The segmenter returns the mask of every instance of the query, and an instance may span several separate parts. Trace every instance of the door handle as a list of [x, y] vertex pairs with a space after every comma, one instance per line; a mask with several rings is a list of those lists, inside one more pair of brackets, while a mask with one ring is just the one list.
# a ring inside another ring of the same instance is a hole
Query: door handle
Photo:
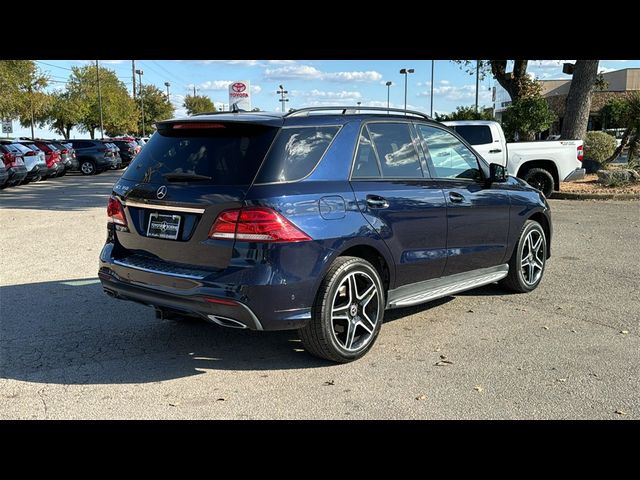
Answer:
[[493, 149], [488, 151], [490, 152], [488, 153], [500, 153], [503, 151], [500, 149]]
[[367, 195], [366, 200], [367, 205], [371, 208], [376, 209], [383, 209], [389, 207], [389, 203], [385, 198], [375, 195]]
[[449, 192], [449, 198], [451, 202], [456, 203], [460, 203], [464, 201], [466, 199], [465, 198], [462, 194], [455, 192]]

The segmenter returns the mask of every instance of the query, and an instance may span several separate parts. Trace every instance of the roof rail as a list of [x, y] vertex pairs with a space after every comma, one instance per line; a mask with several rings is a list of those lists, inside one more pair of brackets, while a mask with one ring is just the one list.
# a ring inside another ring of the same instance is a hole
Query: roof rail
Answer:
[[239, 112], [229, 111], [216, 111], [212, 112], [202, 112], [191, 115], [192, 117], [195, 116], [210, 115], [234, 113], [238, 113]]
[[308, 107], [295, 110], [283, 116], [286, 117], [291, 117], [303, 114], [309, 115], [310, 112], [317, 111], [323, 111], [342, 110], [342, 115], [356, 111], [358, 113], [363, 110], [371, 111], [400, 113], [404, 115], [414, 115], [429, 120], [433, 119], [428, 115], [418, 111], [393, 108], [379, 107], [357, 106], [349, 105], [351, 106], [336, 106], [314, 107]]

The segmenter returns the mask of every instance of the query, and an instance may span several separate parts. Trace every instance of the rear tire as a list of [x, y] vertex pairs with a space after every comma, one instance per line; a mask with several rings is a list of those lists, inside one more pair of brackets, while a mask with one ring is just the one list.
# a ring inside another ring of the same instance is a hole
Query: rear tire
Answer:
[[384, 316], [385, 296], [379, 273], [370, 263], [361, 258], [345, 256], [339, 258], [332, 264], [320, 285], [312, 311], [312, 319], [306, 326], [299, 330], [299, 335], [306, 350], [312, 355], [338, 363], [345, 363], [359, 359], [371, 349], [379, 333]]
[[550, 198], [554, 191], [555, 187], [555, 182], [552, 174], [547, 170], [540, 168], [532, 168], [525, 174], [523, 179], [531, 186], [539, 190], [544, 194], [546, 198]]
[[516, 246], [509, 262], [509, 272], [507, 276], [498, 283], [508, 290], [520, 293], [526, 293], [534, 290], [539, 284], [542, 279], [546, 265], [547, 253], [547, 239], [543, 228], [538, 222], [531, 220], [527, 220], [524, 224]]
[[96, 167], [93, 161], [87, 160], [85, 160], [80, 162], [80, 171], [81, 171], [83, 175], [94, 175], [96, 172]]

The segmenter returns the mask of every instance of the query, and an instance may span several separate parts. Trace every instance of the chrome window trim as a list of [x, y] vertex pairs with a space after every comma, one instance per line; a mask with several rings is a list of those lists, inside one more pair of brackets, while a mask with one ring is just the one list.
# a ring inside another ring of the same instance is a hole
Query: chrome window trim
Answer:
[[122, 203], [124, 207], [132, 207], [148, 209], [168, 211], [174, 211], [186, 213], [194, 213], [201, 214], [205, 212], [204, 208], [185, 207], [156, 204], [138, 202], [136, 201], [124, 200]]

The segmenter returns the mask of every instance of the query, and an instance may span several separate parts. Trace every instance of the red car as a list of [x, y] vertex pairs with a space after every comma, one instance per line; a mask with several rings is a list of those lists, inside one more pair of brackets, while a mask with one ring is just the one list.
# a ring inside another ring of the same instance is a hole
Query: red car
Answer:
[[49, 173], [48, 177], [52, 177], [61, 176], [65, 170], [65, 168], [60, 152], [51, 142], [47, 142], [38, 140], [34, 140], [35, 145], [39, 148], [45, 152], [47, 167], [50, 173]]

